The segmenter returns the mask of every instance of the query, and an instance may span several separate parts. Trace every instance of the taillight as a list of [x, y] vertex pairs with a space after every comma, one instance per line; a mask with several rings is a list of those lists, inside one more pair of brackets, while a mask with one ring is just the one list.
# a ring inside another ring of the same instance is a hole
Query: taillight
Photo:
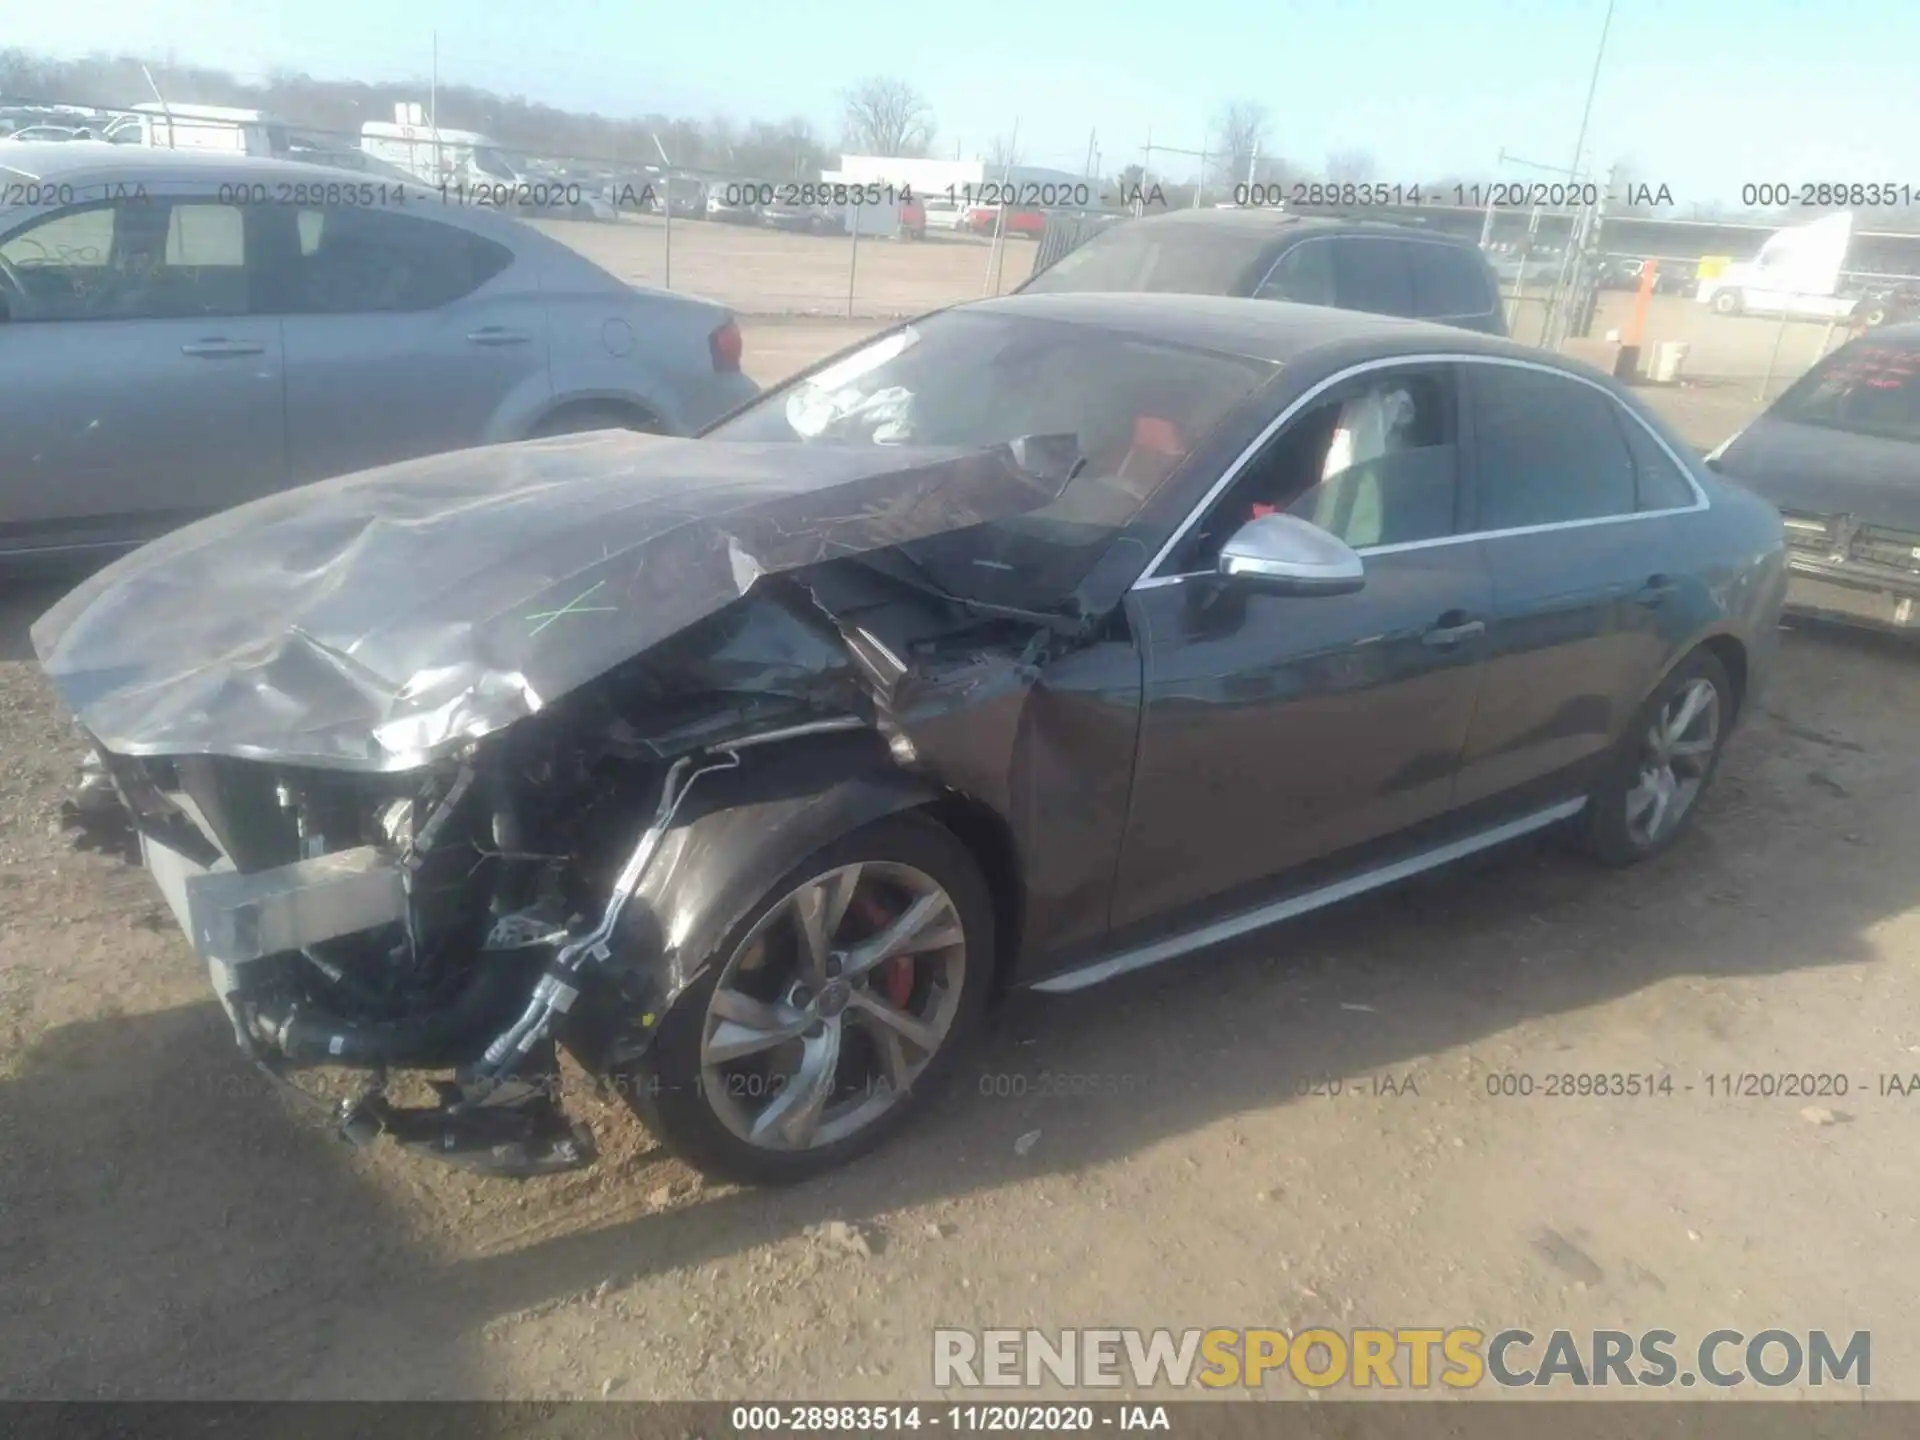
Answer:
[[737, 322], [730, 319], [710, 333], [709, 344], [713, 366], [716, 372], [736, 372], [740, 371], [743, 348], [743, 337]]

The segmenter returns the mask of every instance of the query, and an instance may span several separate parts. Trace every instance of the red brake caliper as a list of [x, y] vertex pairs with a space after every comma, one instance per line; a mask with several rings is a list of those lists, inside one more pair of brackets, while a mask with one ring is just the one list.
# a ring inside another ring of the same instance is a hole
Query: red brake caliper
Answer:
[[[896, 1007], [905, 1008], [911, 999], [914, 980], [913, 959], [909, 956], [900, 956], [882, 962], [875, 972], [876, 986], [888, 1001]], [[862, 893], [855, 896], [855, 904], [862, 918], [877, 931], [890, 922], [872, 895]]]

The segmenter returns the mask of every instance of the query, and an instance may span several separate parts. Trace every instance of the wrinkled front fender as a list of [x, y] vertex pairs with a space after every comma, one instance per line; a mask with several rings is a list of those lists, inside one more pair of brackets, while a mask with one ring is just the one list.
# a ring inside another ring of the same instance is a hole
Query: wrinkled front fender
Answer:
[[897, 768], [876, 734], [863, 733], [791, 746], [699, 783], [671, 827], [615, 930], [607, 961], [593, 968], [560, 1036], [589, 1072], [604, 1075], [621, 1070], [644, 1052], [663, 1015], [720, 957], [722, 941], [786, 874], [818, 849], [876, 820], [938, 800], [941, 790], [933, 781]]

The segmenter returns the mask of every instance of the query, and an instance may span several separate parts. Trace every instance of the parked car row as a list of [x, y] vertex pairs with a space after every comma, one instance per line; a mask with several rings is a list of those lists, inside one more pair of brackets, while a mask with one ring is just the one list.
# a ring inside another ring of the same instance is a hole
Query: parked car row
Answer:
[[[690, 296], [631, 287], [558, 242], [492, 208], [447, 206], [422, 189], [409, 204], [328, 203], [323, 177], [353, 189], [365, 174], [252, 157], [58, 143], [11, 145], [0, 156], [0, 191], [22, 201], [0, 212], [0, 367], [8, 409], [0, 434], [0, 557], [125, 548], [200, 515], [317, 479], [409, 457], [506, 440], [610, 426], [688, 434], [757, 393], [741, 370], [741, 332], [726, 309]], [[303, 203], [244, 203], [283, 192], [316, 195]]]

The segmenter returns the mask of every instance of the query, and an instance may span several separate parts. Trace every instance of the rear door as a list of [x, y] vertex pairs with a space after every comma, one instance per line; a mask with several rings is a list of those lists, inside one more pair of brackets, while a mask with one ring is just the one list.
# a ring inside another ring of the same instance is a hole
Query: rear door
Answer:
[[281, 336], [277, 319], [256, 312], [260, 236], [255, 212], [204, 194], [125, 188], [17, 221], [0, 240], [0, 250], [18, 284], [0, 284], [8, 308], [0, 332], [0, 377], [4, 377], [5, 417], [0, 427], [0, 546], [84, 546], [148, 538], [187, 519], [281, 488], [287, 483]]
[[1698, 506], [1698, 497], [1655, 442], [1645, 443], [1643, 464], [1625, 427], [1642, 426], [1600, 385], [1527, 362], [1476, 360], [1463, 364], [1470, 404], [1470, 515], [1486, 552], [1494, 589], [1488, 665], [1456, 792], [1461, 805], [1537, 783], [1547, 784], [1605, 751], [1655, 681], [1673, 642], [1664, 632], [1664, 620], [1689, 608], [1685, 586], [1700, 583], [1687, 572], [1671, 521]]
[[547, 316], [538, 290], [514, 274], [514, 254], [499, 241], [434, 217], [433, 202], [414, 199], [401, 206], [278, 206], [275, 303], [283, 316], [286, 362], [288, 460], [296, 484], [504, 438], [502, 416], [535, 414], [551, 397]]

